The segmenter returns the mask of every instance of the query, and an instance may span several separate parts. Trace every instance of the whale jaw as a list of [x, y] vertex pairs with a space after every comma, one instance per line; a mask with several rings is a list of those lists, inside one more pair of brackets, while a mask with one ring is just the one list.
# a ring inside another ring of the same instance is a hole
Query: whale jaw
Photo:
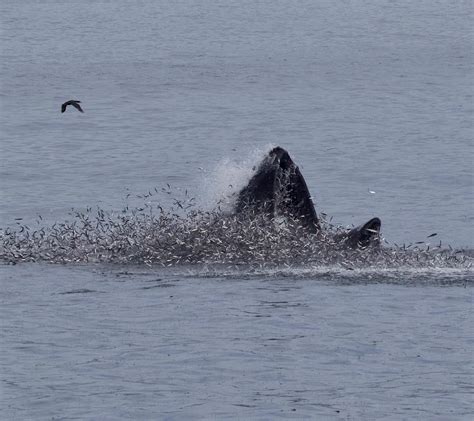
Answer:
[[339, 238], [343, 240], [346, 245], [352, 248], [361, 248], [363, 249], [373, 245], [378, 245], [380, 242], [380, 238], [381, 220], [376, 217], [371, 219], [367, 222], [351, 230], [346, 234], [341, 235]]

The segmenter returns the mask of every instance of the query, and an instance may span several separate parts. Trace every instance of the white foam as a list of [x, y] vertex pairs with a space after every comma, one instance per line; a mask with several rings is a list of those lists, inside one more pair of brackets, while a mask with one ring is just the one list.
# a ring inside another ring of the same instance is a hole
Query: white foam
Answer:
[[435, 286], [440, 281], [458, 281], [473, 282], [473, 268], [435, 267], [411, 267], [407, 266], [391, 267], [369, 267], [348, 269], [339, 264], [329, 265], [281, 265], [274, 267], [266, 267], [262, 265], [235, 266], [229, 265], [212, 265], [194, 266], [188, 270], [187, 276], [221, 277], [256, 278], [265, 277], [278, 277], [307, 278], [332, 277], [339, 280], [343, 279], [348, 280], [353, 279], [355, 283], [372, 280], [382, 282], [395, 282], [401, 284], [409, 284], [415, 281], [427, 281]]
[[272, 144], [268, 144], [261, 148], [256, 147], [251, 150], [238, 161], [231, 159], [227, 157], [219, 161], [214, 168], [205, 173], [198, 189], [199, 205], [205, 209], [213, 209], [219, 206], [224, 212], [231, 212], [238, 193], [249, 181], [255, 172], [260, 162], [271, 149], [276, 146]]

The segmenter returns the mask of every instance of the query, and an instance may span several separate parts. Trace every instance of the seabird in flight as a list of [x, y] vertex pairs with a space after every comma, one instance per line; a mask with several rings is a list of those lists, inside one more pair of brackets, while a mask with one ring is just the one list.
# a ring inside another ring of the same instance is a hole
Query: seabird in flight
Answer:
[[70, 100], [62, 104], [61, 109], [61, 113], [64, 113], [68, 105], [72, 105], [73, 106], [78, 110], [83, 113], [84, 112], [79, 104], [82, 101], [74, 100]]

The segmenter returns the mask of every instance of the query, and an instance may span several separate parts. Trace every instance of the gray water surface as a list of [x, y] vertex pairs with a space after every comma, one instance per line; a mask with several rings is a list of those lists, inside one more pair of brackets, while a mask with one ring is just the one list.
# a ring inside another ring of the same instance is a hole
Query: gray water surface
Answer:
[[178, 273], [153, 270], [49, 266], [24, 264], [17, 268], [0, 267], [2, 278], [2, 405], [4, 419], [276, 419], [469, 419], [472, 414], [472, 278], [468, 288], [446, 277], [424, 283], [412, 279], [399, 280], [398, 284], [373, 282], [366, 284], [357, 279], [325, 276], [303, 277], [272, 275], [220, 277], [189, 269]]
[[[0, 163], [1, 229], [28, 224], [33, 231], [68, 218], [71, 209], [101, 208], [115, 212], [143, 205], [143, 200], [169, 208], [176, 192], [190, 194], [201, 209], [212, 209], [219, 199], [246, 183], [251, 168], [272, 144], [286, 148], [303, 172], [319, 213], [326, 212], [338, 225], [357, 225], [376, 215], [382, 219], [382, 233], [390, 244], [423, 243], [473, 249], [473, 7], [470, 1], [239, 1], [66, 1], [2, 0], [0, 7]], [[93, 419], [382, 419], [471, 420], [473, 414], [472, 267], [438, 267], [433, 260], [428, 267], [369, 266], [355, 270], [350, 265], [327, 267], [290, 265], [286, 267], [205, 265], [160, 267], [121, 265], [49, 265], [44, 263], [0, 265], [1, 300], [0, 405], [2, 418], [10, 420]], [[84, 115], [71, 108], [61, 115], [60, 104], [69, 99], [82, 99]], [[136, 198], [153, 191], [153, 198]]]

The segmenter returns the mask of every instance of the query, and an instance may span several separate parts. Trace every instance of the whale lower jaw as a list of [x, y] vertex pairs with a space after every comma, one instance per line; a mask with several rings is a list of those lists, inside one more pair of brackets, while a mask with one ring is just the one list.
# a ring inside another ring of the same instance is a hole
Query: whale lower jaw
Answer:
[[348, 246], [354, 248], [366, 248], [373, 245], [378, 245], [380, 242], [380, 238], [381, 220], [376, 217], [371, 219], [367, 222], [355, 228], [350, 230], [348, 233], [340, 235], [339, 238], [342, 241]]

